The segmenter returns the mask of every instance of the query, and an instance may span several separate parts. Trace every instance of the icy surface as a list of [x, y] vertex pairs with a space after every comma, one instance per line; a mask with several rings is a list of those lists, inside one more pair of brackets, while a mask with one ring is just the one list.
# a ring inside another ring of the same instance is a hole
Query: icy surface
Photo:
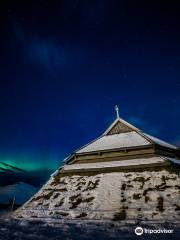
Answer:
[[151, 144], [151, 143], [135, 131], [131, 131], [133, 132], [130, 132], [118, 134], [103, 136], [88, 145], [77, 151], [77, 153], [92, 152], [92, 151], [105, 150], [115, 149], [122, 148], [131, 147], [148, 145]]

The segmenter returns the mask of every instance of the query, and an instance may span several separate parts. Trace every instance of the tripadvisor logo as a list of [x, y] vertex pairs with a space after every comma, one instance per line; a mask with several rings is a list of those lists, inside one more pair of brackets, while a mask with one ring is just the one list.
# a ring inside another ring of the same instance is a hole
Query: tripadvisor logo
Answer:
[[149, 229], [140, 227], [136, 227], [135, 229], [135, 233], [136, 235], [149, 234], [162, 234], [160, 233], [166, 234], [170, 234], [174, 232], [174, 230], [172, 229], [164, 229], [166, 228], [162, 229]]
[[143, 233], [143, 228], [139, 227], [136, 227], [135, 232], [136, 235], [142, 235]]

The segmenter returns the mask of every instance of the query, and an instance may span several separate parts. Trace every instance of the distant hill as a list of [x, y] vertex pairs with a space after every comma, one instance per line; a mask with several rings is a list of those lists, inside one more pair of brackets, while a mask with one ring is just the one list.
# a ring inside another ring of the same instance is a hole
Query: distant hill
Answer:
[[36, 192], [37, 192], [38, 188], [36, 188], [26, 183], [21, 182], [10, 185], [4, 186], [5, 187], [0, 187], [0, 204], [8, 204], [14, 199], [16, 204], [21, 205], [26, 201]]
[[21, 182], [24, 182], [31, 185], [35, 187], [40, 187], [48, 178], [52, 172], [52, 170], [44, 169], [33, 171], [27, 171], [23, 169], [17, 167], [3, 162], [0, 162], [0, 187], [10, 185]]
[[21, 205], [29, 199], [42, 185], [48, 178], [51, 173], [51, 171], [44, 169], [36, 171], [33, 171], [29, 172], [25, 170], [9, 164], [2, 162], [0, 162], [0, 208], [7, 208], [9, 205], [9, 201], [11, 201], [15, 196], [15, 203], [19, 205]]

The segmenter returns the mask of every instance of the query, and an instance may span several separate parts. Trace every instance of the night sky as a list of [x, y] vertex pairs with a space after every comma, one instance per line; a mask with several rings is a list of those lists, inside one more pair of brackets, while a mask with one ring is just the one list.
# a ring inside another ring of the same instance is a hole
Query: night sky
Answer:
[[120, 116], [148, 133], [180, 146], [180, 58], [180, 30], [179, 26], [180, 18], [180, 8], [176, 1], [166, 1], [90, 0], [51, 0], [11, 1], [7, 0], [0, 3], [0, 103], [0, 161], [15, 165], [27, 170], [44, 169], [54, 169], [60, 165], [62, 160], [74, 150], [101, 134], [115, 118], [114, 106], [118, 104], [120, 108]]

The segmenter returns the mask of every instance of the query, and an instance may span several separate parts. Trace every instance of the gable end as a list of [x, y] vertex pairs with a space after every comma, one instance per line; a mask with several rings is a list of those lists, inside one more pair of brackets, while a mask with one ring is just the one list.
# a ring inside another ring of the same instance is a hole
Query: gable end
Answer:
[[110, 135], [123, 133], [130, 132], [133, 130], [127, 126], [119, 121], [108, 131], [106, 135]]

